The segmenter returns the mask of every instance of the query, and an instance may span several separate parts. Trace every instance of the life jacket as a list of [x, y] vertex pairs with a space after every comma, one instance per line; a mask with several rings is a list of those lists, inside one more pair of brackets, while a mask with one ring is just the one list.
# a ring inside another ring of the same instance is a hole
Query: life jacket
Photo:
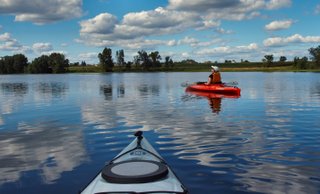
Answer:
[[220, 72], [216, 72], [212, 73], [209, 77], [211, 77], [211, 84], [221, 83], [221, 77]]

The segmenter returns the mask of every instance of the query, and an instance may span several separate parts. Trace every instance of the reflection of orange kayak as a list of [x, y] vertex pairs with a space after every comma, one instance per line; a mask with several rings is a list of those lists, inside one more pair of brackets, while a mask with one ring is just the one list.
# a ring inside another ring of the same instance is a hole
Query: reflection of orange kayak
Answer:
[[233, 86], [228, 86], [224, 84], [212, 84], [208, 85], [201, 83], [199, 84], [193, 84], [188, 86], [186, 90], [187, 91], [202, 92], [210, 94], [210, 93], [214, 95], [215, 94], [221, 94], [235, 96], [240, 96], [241, 89], [237, 87]]
[[187, 93], [198, 96], [206, 97], [210, 99], [217, 98], [238, 98], [240, 97], [240, 93], [239, 95], [237, 94], [223, 94], [210, 92], [202, 91], [198, 91], [187, 88], [186, 91]]

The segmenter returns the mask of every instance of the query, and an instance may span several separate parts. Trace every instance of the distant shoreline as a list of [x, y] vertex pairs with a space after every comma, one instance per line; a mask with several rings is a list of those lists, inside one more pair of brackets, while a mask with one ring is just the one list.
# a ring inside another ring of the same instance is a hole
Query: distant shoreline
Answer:
[[[262, 63], [251, 63], [253, 64], [240, 65], [234, 64], [230, 65], [230, 64], [227, 65], [223, 64], [219, 65], [221, 72], [320, 72], [320, 69], [297, 69], [292, 65], [288, 63], [288, 65], [275, 65], [271, 67], [264, 67]], [[112, 72], [116, 73], [125, 72], [210, 72], [210, 66], [214, 64], [186, 64], [182, 65], [181, 64], [173, 66], [172, 68], [162, 68], [164, 67], [157, 68], [143, 69], [135, 67], [128, 69], [117, 66], [114, 67]], [[92, 66], [70, 66], [68, 69], [68, 73], [104, 73], [99, 66]]]

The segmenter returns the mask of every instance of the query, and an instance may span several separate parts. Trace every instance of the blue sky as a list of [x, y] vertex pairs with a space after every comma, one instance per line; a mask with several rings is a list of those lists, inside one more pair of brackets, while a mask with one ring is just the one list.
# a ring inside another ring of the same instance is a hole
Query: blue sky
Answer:
[[24, 53], [31, 61], [36, 57], [54, 52], [64, 53], [71, 62], [77, 62], [98, 63], [97, 55], [105, 47], [112, 48], [114, 55], [117, 50], [121, 49], [125, 51], [126, 60], [132, 60], [139, 50], [152, 51], [159, 51], [162, 58], [169, 55], [175, 61], [186, 59], [193, 59], [200, 62], [207, 61], [243, 60], [256, 61], [261, 61], [265, 55], [273, 54], [276, 61], [281, 56], [286, 56], [290, 61], [295, 57], [309, 56], [308, 48], [320, 46], [320, 1], [316, 0], [199, 0], [90, 0], [0, 0], [0, 56], [11, 55], [18, 53]]

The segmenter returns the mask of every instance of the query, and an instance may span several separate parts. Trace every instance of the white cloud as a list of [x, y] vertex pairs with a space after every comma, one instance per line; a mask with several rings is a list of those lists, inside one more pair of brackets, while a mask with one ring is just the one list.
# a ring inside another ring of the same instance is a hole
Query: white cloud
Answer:
[[84, 61], [92, 63], [93, 62], [97, 60], [98, 53], [94, 52], [89, 52], [85, 53], [80, 53], [78, 56], [77, 61]]
[[0, 14], [6, 14], [15, 15], [15, 21], [29, 21], [38, 24], [43, 24], [57, 21], [62, 20], [71, 19], [76, 17], [80, 17], [82, 14], [82, 0], [45, 0], [47, 1], [39, 0], [30, 0], [26, 1], [22, 0], [0, 0]]
[[45, 53], [52, 51], [53, 49], [52, 45], [49, 43], [34, 43], [32, 47], [34, 52], [40, 54], [44, 53], [47, 52]]
[[[192, 0], [169, 0], [168, 7], [159, 7], [153, 10], [129, 13], [118, 19], [113, 15], [109, 13], [102, 13], [94, 17], [84, 20], [80, 22], [80, 36], [76, 42], [92, 46], [101, 47], [119, 47], [130, 50], [149, 49], [156, 49], [160, 46], [174, 46], [187, 45], [193, 47], [206, 47], [221, 43], [221, 39], [217, 38], [212, 40], [202, 41], [186, 36], [181, 40], [164, 40], [160, 36], [176, 34], [193, 30], [205, 30], [212, 29], [215, 34], [232, 34], [233, 30], [226, 30], [220, 27], [222, 20], [233, 20], [238, 21], [255, 18], [261, 16], [260, 10], [270, 10], [291, 6], [291, 0], [227, 0], [223, 1], [219, 0], [200, 0], [196, 1]], [[227, 48], [219, 47], [215, 48], [210, 52], [224, 53], [223, 49], [230, 50], [233, 52], [247, 52], [247, 50], [254, 50], [257, 44], [252, 44], [247, 46], [231, 47]], [[270, 27], [270, 29], [275, 29], [275, 27]]]
[[173, 46], [176, 44], [174, 40], [164, 40], [146, 39], [142, 38], [128, 39], [120, 39], [112, 40], [106, 39], [102, 39], [98, 35], [96, 39], [95, 36], [91, 35], [92, 36], [83, 37], [80, 39], [75, 40], [76, 42], [94, 46], [99, 47], [106, 47], [121, 46], [121, 48], [128, 49], [140, 50], [141, 49], [156, 49], [157, 47], [162, 45], [167, 46]]
[[80, 24], [81, 28], [80, 33], [90, 33], [105, 34], [112, 33], [114, 29], [117, 22], [117, 18], [114, 16], [108, 13], [102, 13], [91, 19], [85, 20], [80, 22]]
[[[130, 48], [137, 47], [136, 49], [154, 47], [157, 42], [161, 45], [174, 46], [178, 43], [174, 41], [166, 41], [152, 40], [152, 37], [179, 33], [184, 32], [190, 29], [197, 30], [215, 29], [215, 32], [222, 34], [229, 34], [233, 31], [220, 28], [221, 19], [232, 20], [240, 20], [253, 18], [261, 15], [257, 10], [270, 9], [276, 9], [291, 5], [291, 0], [285, 0], [281, 1], [277, 0], [227, 0], [223, 1], [217, 0], [213, 0], [209, 1], [205, 0], [169, 0], [168, 7], [159, 7], [153, 10], [127, 13], [122, 19], [118, 20], [115, 16], [108, 13], [102, 13], [94, 17], [80, 22], [80, 36], [76, 41], [87, 45], [96, 46], [118, 46]], [[210, 45], [202, 43], [203, 46]]]
[[30, 51], [30, 48], [26, 46], [21, 45], [17, 40], [11, 37], [11, 34], [6, 32], [7, 33], [0, 34], [0, 51], [11, 51], [15, 53], [25, 53]]
[[163, 45], [168, 46], [172, 45], [172, 40], [159, 40], [141, 39], [136, 39], [132, 41], [124, 41], [124, 44], [122, 44], [125, 48], [138, 50], [141, 49], [147, 49], [152, 50], [156, 48], [157, 48], [157, 46]]
[[177, 42], [174, 40], [169, 40], [167, 44], [169, 46], [173, 46], [177, 45]]
[[8, 33], [3, 33], [5, 34], [0, 34], [0, 41], [4, 41], [2, 42], [10, 40], [11, 38], [10, 34]]
[[187, 36], [185, 37], [177, 42], [179, 43], [177, 44], [181, 45], [182, 44], [195, 45], [199, 43], [199, 39], [198, 41], [197, 39]]
[[279, 30], [286, 29], [290, 28], [293, 23], [294, 23], [293, 20], [275, 20], [277, 21], [273, 21], [265, 26], [265, 29], [269, 31], [275, 31]]
[[264, 46], [270, 47], [275, 46], [285, 46], [291, 43], [320, 43], [320, 36], [305, 36], [305, 37], [299, 34], [294, 34], [294, 35], [287, 37], [275, 37], [269, 38], [263, 41]]
[[15, 40], [11, 40], [7, 41], [2, 44], [0, 44], [0, 50], [7, 51], [17, 51], [21, 49], [22, 49], [23, 46], [17, 41]]
[[204, 24], [196, 29], [199, 30], [204, 30], [212, 28], [216, 28], [220, 26], [221, 22], [220, 21], [212, 20], [204, 20], [203, 23]]
[[190, 0], [169, 0], [169, 6], [167, 6], [171, 9], [183, 10], [198, 11], [205, 11], [209, 9], [215, 8], [216, 9], [220, 9], [238, 6], [241, 2], [237, 0], [223, 0], [225, 1], [217, 0], [213, 0], [209, 1], [205, 0], [196, 0], [198, 1]]
[[240, 0], [242, 1], [236, 0], [227, 0], [223, 1], [219, 0], [213, 0], [209, 1], [205, 0], [200, 0], [196, 1], [192, 0], [169, 0], [168, 9], [190, 11], [195, 12], [202, 15], [205, 19], [218, 19], [237, 20], [250, 19], [250, 18], [259, 16], [261, 14], [256, 10], [268, 9], [266, 10], [277, 9], [284, 7], [287, 7], [291, 5], [291, 0]]
[[283, 7], [287, 7], [291, 6], [291, 0], [272, 0], [268, 2], [268, 0], [266, 4], [266, 5], [268, 9], [278, 9]]
[[221, 42], [221, 39], [214, 39], [206, 41], [201, 41], [197, 39], [187, 36], [177, 42], [177, 45], [188, 45], [192, 47], [207, 47], [218, 43]]
[[244, 53], [249, 52], [255, 51], [259, 48], [257, 44], [255, 43], [251, 43], [251, 44], [243, 46], [233, 46], [235, 47], [227, 46], [220, 47], [210, 48], [203, 49], [196, 52], [197, 55], [208, 56], [218, 56], [226, 54]]
[[220, 34], [232, 34], [233, 32], [234, 31], [228, 30], [226, 30], [222, 28], [216, 28], [216, 30], [215, 31]]
[[184, 52], [180, 55], [184, 58], [189, 58], [190, 56], [191, 55], [187, 52]]
[[80, 22], [80, 37], [77, 41], [88, 45], [101, 46], [114, 46], [118, 45], [132, 48], [133, 46], [137, 46], [137, 48], [148, 47], [157, 43], [161, 45], [166, 45], [171, 46], [175, 45], [175, 42], [171, 40], [167, 41], [163, 41], [146, 39], [146, 37], [151, 36], [172, 34], [184, 31], [190, 28], [196, 28], [202, 25], [200, 17], [193, 13], [170, 11], [160, 7], [154, 10], [126, 14], [120, 22], [116, 20], [115, 16], [108, 13], [104, 13], [90, 19], [86, 20]]
[[[158, 35], [167, 34], [171, 34], [183, 31], [189, 28], [197, 27], [201, 25], [201, 18], [197, 14], [186, 12], [179, 12], [171, 10], [167, 10], [161, 7], [154, 10], [138, 12], [134, 13], [129, 13], [124, 16], [122, 23], [118, 25], [116, 29], [116, 33], [125, 35], [126, 36], [129, 34], [134, 34], [136, 37], [141, 36]], [[132, 33], [136, 31], [139, 33]]]

